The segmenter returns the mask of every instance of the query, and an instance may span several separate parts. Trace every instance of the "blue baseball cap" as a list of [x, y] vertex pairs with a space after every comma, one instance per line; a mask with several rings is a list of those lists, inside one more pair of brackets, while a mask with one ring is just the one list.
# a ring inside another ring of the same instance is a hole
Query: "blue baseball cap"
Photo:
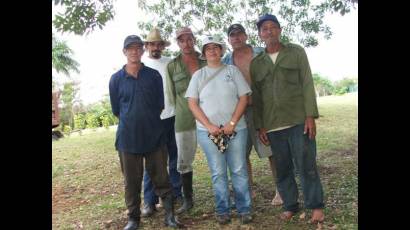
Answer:
[[129, 37], [128, 35], [124, 41], [124, 45], [123, 48], [125, 49], [130, 45], [134, 43], [135, 43], [139, 44], [144, 45], [144, 43], [139, 36], [135, 35], [129, 35]]
[[259, 18], [256, 24], [259, 31], [261, 24], [262, 26], [262, 23], [269, 20], [274, 22], [278, 24], [280, 29], [280, 24], [277, 19], [276, 16], [270, 14], [266, 14], [264, 15], [259, 17]]

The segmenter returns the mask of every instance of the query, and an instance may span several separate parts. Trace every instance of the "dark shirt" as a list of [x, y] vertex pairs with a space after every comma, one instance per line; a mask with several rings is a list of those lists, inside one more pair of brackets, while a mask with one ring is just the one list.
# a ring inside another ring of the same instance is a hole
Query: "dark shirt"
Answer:
[[113, 114], [119, 118], [115, 144], [116, 150], [123, 152], [138, 154], [146, 153], [154, 151], [165, 143], [164, 130], [160, 117], [161, 112], [164, 107], [164, 100], [162, 79], [158, 71], [144, 65], [139, 71], [137, 79], [130, 75], [125, 71], [125, 64], [122, 69], [112, 75], [109, 84], [110, 99]]

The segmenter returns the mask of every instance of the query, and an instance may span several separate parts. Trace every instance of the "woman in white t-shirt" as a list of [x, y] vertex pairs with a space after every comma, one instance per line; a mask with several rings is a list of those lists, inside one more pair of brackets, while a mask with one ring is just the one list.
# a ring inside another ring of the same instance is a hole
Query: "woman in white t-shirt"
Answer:
[[[246, 123], [243, 116], [247, 103], [247, 97], [251, 92], [251, 90], [239, 69], [232, 65], [226, 65], [221, 62], [221, 58], [225, 50], [225, 44], [219, 39], [215, 37], [209, 36], [203, 40], [202, 53], [201, 57], [207, 59], [207, 66], [196, 71], [193, 75], [185, 95], [188, 100], [189, 107], [196, 119], [197, 127], [197, 136], [199, 144], [205, 153], [212, 176], [213, 189], [215, 198], [216, 214], [216, 220], [221, 224], [226, 224], [230, 222], [230, 205], [227, 169], [230, 171], [234, 193], [236, 209], [243, 224], [249, 223], [252, 219], [251, 212], [251, 199], [249, 190], [246, 157], [247, 129]], [[210, 135], [216, 137], [222, 134], [227, 136], [225, 140], [229, 145], [218, 146], [210, 139]], [[226, 151], [223, 147], [227, 147]]]

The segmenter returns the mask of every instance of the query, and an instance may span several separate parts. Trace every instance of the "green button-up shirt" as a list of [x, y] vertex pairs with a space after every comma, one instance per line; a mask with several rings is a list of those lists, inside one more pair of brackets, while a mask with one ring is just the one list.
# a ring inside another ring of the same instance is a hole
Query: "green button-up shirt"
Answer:
[[281, 127], [304, 123], [306, 116], [319, 117], [313, 79], [305, 50], [301, 46], [291, 43], [285, 44], [281, 43], [282, 47], [274, 65], [266, 49], [262, 52], [251, 61], [250, 69], [252, 84], [252, 96], [254, 108], [254, 121], [256, 129], [263, 128], [269, 130]]
[[[168, 96], [169, 100], [171, 104], [175, 105], [175, 131], [178, 132], [192, 130], [196, 128], [195, 119], [193, 115], [188, 106], [188, 100], [184, 96], [187, 89], [192, 76], [191, 75], [187, 67], [182, 60], [182, 54], [179, 54], [178, 56], [171, 60], [167, 66], [166, 73], [167, 87], [166, 92]], [[199, 69], [207, 65], [207, 61], [199, 59], [200, 53], [196, 52], [198, 59]]]

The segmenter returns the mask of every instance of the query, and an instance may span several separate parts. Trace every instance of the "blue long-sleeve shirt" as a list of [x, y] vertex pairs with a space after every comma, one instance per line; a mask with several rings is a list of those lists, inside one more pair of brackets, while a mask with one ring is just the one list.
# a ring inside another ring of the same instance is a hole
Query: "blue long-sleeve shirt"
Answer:
[[160, 117], [161, 112], [164, 107], [164, 100], [162, 78], [157, 70], [144, 66], [139, 70], [137, 79], [130, 75], [125, 71], [125, 66], [120, 70], [111, 76], [109, 84], [110, 100], [113, 114], [119, 118], [119, 122], [116, 137], [115, 146], [117, 151], [136, 154], [140, 154], [154, 151], [159, 147], [165, 143], [164, 129]]

